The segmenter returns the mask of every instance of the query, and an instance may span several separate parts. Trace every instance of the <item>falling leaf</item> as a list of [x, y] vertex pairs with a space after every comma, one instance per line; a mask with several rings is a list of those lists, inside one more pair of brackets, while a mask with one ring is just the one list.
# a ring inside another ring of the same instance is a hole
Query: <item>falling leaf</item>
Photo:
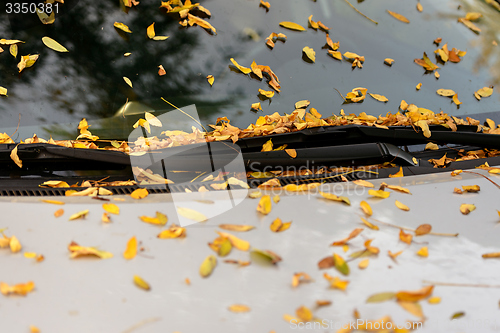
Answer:
[[361, 260], [358, 264], [358, 266], [360, 269], [364, 269], [368, 267], [369, 263], [369, 259], [365, 259]]
[[124, 258], [128, 260], [132, 259], [136, 256], [138, 248], [137, 245], [137, 240], [135, 236], [132, 236], [127, 243], [126, 249], [123, 254]]
[[264, 195], [260, 200], [257, 207], [257, 211], [265, 215], [269, 214], [272, 208], [272, 205], [270, 195]]
[[369, 189], [368, 194], [373, 196], [376, 197], [384, 199], [389, 197], [391, 193], [383, 190], [370, 190]]
[[310, 276], [307, 273], [303, 272], [298, 272], [300, 273], [295, 273], [292, 278], [292, 286], [293, 288], [297, 287], [300, 283], [311, 282], [312, 280]]
[[324, 272], [323, 277], [330, 282], [330, 286], [337, 289], [344, 290], [346, 289], [349, 283], [349, 281], [345, 280], [341, 280], [341, 279], [337, 277], [333, 277], [326, 273], [325, 274]]
[[286, 230], [290, 227], [292, 222], [288, 222], [284, 223], [278, 218], [277, 218], [271, 223], [270, 227], [271, 231], [276, 232], [281, 232]]
[[103, 212], [101, 219], [102, 222], [105, 223], [111, 223], [110, 214], [106, 212]]
[[139, 276], [138, 275], [134, 275], [133, 277], [133, 281], [135, 285], [142, 289], [147, 291], [151, 289], [150, 285], [143, 279]]
[[46, 36], [42, 38], [42, 42], [49, 48], [58, 52], [69, 52], [66, 48], [56, 41], [49, 37], [46, 37]]
[[22, 162], [19, 157], [17, 153], [18, 149], [18, 148], [19, 143], [14, 149], [13, 148], [10, 154], [10, 157], [19, 168], [22, 168]]
[[[248, 312], [251, 310], [248, 306], [240, 304], [234, 304], [228, 307], [229, 312], [230, 311], [236, 313], [241, 313]], [[262, 3], [262, 0], [261, 1]]]
[[433, 73], [435, 74], [433, 75], [437, 78], [435, 79], [439, 79], [440, 77], [440, 75], [438, 71], [437, 71]]
[[96, 256], [102, 259], [106, 259], [114, 257], [113, 256], [113, 254], [109, 252], [97, 250], [96, 248], [92, 247], [84, 247], [79, 245], [75, 242], [71, 242], [68, 247], [68, 250], [71, 252], [70, 257], [71, 259], [82, 256]]
[[33, 252], [26, 252], [23, 254], [25, 258], [30, 258], [28, 259], [34, 258], [38, 255], [37, 254]]
[[54, 212], [54, 215], [56, 218], [62, 216], [64, 214], [64, 210], [62, 209], [58, 209], [58, 210]]
[[[276, 204], [280, 201], [280, 197], [279, 195], [275, 195], [273, 198], [273, 202]], [[500, 216], [500, 213], [499, 214]]]
[[460, 209], [461, 213], [465, 215], [469, 215], [468, 214], [476, 209], [476, 206], [472, 204], [461, 204]]
[[406, 23], [410, 23], [410, 22], [407, 18], [400, 14], [393, 12], [389, 10], [387, 10], [388, 13], [395, 18], [400, 21]]
[[333, 246], [341, 246], [345, 245], [348, 241], [358, 236], [364, 229], [362, 228], [355, 228], [349, 235], [349, 236], [339, 241], [336, 241], [331, 244]]
[[479, 34], [481, 31], [482, 30], [470, 21], [465, 18], [459, 18], [457, 21], [463, 24], [472, 31], [477, 34]]
[[164, 239], [180, 238], [185, 237], [186, 233], [186, 229], [173, 224], [170, 228], [162, 231], [157, 235], [157, 238]]
[[384, 61], [385, 64], [389, 66], [392, 66], [393, 62], [394, 64], [394, 59], [389, 58], [385, 58]]
[[10, 44], [9, 50], [11, 54], [14, 58], [16, 58], [18, 53], [18, 48], [17, 44], [12, 44], [11, 46]]
[[368, 93], [371, 97], [378, 101], [383, 102], [387, 102], [389, 101], [385, 96], [377, 94]]
[[230, 58], [230, 60], [233, 64], [233, 65], [239, 69], [242, 73], [247, 74], [251, 73], [253, 71], [250, 68], [244, 67], [238, 64], [234, 59], [235, 58]]
[[329, 200], [341, 202], [343, 202], [348, 205], [350, 205], [351, 204], [349, 198], [348, 198], [344, 196], [338, 196], [334, 194], [322, 192], [323, 191], [319, 191], [320, 195], [325, 198]]
[[312, 311], [308, 308], [304, 306], [300, 306], [296, 311], [296, 314], [299, 319], [304, 322], [308, 322], [312, 320], [313, 319], [313, 315]]
[[371, 216], [373, 214], [372, 209], [369, 204], [365, 201], [361, 201], [360, 204], [360, 206], [363, 211], [367, 216]]
[[287, 21], [284, 21], [279, 23], [280, 26], [285, 28], [288, 29], [298, 31], [305, 31], [306, 29], [300, 25], [296, 23]]
[[118, 215], [120, 210], [118, 206], [112, 203], [104, 203], [102, 206], [104, 210], [112, 214]]
[[403, 229], [400, 229], [399, 237], [401, 241], [410, 245], [412, 241], [413, 236], [411, 234], [407, 233], [404, 232]]
[[151, 113], [149, 112], [145, 112], [145, 118], [148, 123], [153, 126], [160, 127], [162, 127], [162, 124], [160, 120], [155, 116]]
[[418, 255], [422, 257], [428, 257], [428, 248], [429, 247], [425, 246], [421, 248], [415, 253]]
[[419, 83], [416, 85], [416, 89], [419, 90], [421, 89], [422, 83]]
[[159, 65], [158, 68], [159, 68], [158, 73], [159, 77], [160, 76], [166, 75], [166, 72], [163, 66], [161, 65]]
[[30, 282], [17, 284], [13, 286], [8, 285], [7, 283], [1, 282], [0, 283], [0, 291], [3, 295], [7, 296], [10, 294], [15, 294], [23, 296], [27, 295], [27, 293], [32, 292], [35, 287], [35, 286], [34, 282], [30, 281], [28, 281]]
[[404, 176], [402, 167], [400, 167], [400, 169], [396, 174], [390, 175], [388, 176], [391, 178], [403, 177]]
[[310, 61], [315, 62], [315, 58], [316, 52], [311, 48], [307, 46], [303, 48], [302, 51], [305, 55]]
[[249, 231], [255, 228], [254, 226], [248, 225], [244, 225], [226, 224], [221, 224], [218, 226], [222, 229], [228, 230], [231, 231], [244, 232]]
[[441, 96], [450, 97], [456, 94], [455, 91], [454, 91], [450, 89], [438, 89], [437, 92], [437, 94]]
[[405, 211], [409, 211], [410, 209], [409, 207], [397, 200], [395, 202], [396, 207], [400, 209]]
[[366, 303], [379, 303], [391, 300], [396, 298], [396, 293], [392, 292], [383, 292], [375, 294], [374, 294], [368, 297], [366, 301]]
[[148, 196], [149, 193], [147, 189], [143, 188], [139, 188], [135, 190], [129, 195], [133, 198], [136, 199], [142, 199]]
[[128, 33], [132, 33], [132, 32], [127, 25], [124, 24], [119, 22], [114, 22], [114, 27], [119, 29], [123, 31]]
[[209, 75], [206, 77], [208, 82], [210, 85], [211, 86], [213, 86], [214, 81], [214, 77], [213, 75]]
[[430, 285], [430, 286], [423, 287], [422, 289], [414, 291], [401, 291], [396, 293], [396, 297], [398, 301], [411, 302], [416, 302], [424, 299], [429, 297], [432, 293], [434, 286]]
[[297, 153], [295, 149], [285, 149], [285, 151], [290, 157], [295, 158], [297, 157]]
[[69, 218], [70, 222], [72, 220], [81, 219], [85, 218], [89, 212], [88, 208], [87, 210], [80, 211], [76, 213], [71, 215]]
[[200, 275], [205, 278], [209, 276], [213, 271], [217, 264], [217, 259], [214, 255], [210, 255], [205, 258], [205, 259], [201, 265], [199, 271]]
[[441, 302], [441, 298], [437, 296], [432, 296], [434, 297], [431, 297], [426, 301], [430, 304], [439, 304]]
[[133, 88], [132, 83], [130, 79], [126, 77], [123, 77], [124, 81], [132, 88]]

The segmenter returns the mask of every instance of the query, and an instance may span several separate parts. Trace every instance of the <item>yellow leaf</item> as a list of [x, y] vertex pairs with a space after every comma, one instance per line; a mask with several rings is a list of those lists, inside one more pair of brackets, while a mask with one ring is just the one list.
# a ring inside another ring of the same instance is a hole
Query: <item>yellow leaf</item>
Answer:
[[18, 149], [18, 148], [19, 143], [14, 149], [13, 148], [10, 154], [10, 157], [19, 168], [22, 168], [22, 162], [19, 157], [17, 153]]
[[280, 218], [276, 218], [271, 224], [270, 227], [271, 231], [276, 232], [281, 232], [286, 230], [290, 227], [292, 222], [282, 223], [282, 222]]
[[114, 27], [119, 29], [123, 31], [128, 33], [132, 33], [132, 32], [127, 25], [124, 24], [120, 22], [114, 22]]
[[269, 11], [270, 7], [271, 6], [269, 2], [265, 2], [262, 0], [260, 0], [259, 8], [260, 7], [262, 7], [266, 9], [266, 12]]
[[30, 258], [28, 259], [34, 258], [38, 255], [34, 252], [26, 252], [23, 254], [25, 258]]
[[415, 253], [418, 255], [424, 257], [428, 257], [428, 248], [429, 247], [425, 246], [421, 248]]
[[16, 58], [18, 53], [18, 48], [17, 44], [12, 44], [11, 46], [10, 44], [9, 50], [11, 54], [14, 58]]
[[418, 83], [416, 87], [417, 90], [420, 90], [422, 85], [422, 83]]
[[471, 204], [461, 204], [460, 209], [461, 213], [465, 215], [469, 215], [468, 214], [476, 209], [475, 205]]
[[397, 200], [395, 202], [396, 207], [400, 209], [405, 211], [409, 211], [410, 209], [410, 208]]
[[459, 105], [463, 103], [459, 101], [458, 98], [458, 94], [454, 94], [456, 95], [453, 95], [452, 99], [454, 103], [458, 106]]
[[211, 86], [213, 86], [214, 80], [215, 80], [213, 75], [209, 75], [206, 77], [208, 82], [210, 85]]
[[12, 236], [10, 239], [10, 243], [9, 244], [11, 252], [15, 253], [19, 252], [22, 248], [22, 246], [16, 236]]
[[[216, 30], [211, 24], [204, 20], [198, 17], [188, 13], [188, 23], [191, 27], [192, 26], [195, 24], [203, 28], [211, 31], [212, 33], [217, 34]], [[201, 7], [200, 5], [198, 8]]]
[[[236, 313], [239, 313], [248, 312], [251, 310], [248, 306], [240, 304], [234, 304], [228, 307], [229, 311]], [[262, 0], [261, 1], [262, 3]]]
[[481, 97], [487, 97], [491, 96], [493, 92], [493, 88], [491, 87], [484, 87], [475, 92]]
[[389, 66], [392, 66], [393, 62], [394, 64], [394, 59], [389, 58], [385, 58], [384, 61], [385, 64]]
[[374, 183], [373, 185], [372, 183], [365, 180], [361, 180], [362, 179], [358, 180], [354, 180], [353, 183], [357, 185], [367, 187], [372, 188], [374, 187]]
[[101, 219], [102, 222], [105, 223], [111, 223], [110, 214], [106, 212], [103, 212]]
[[423, 11], [423, 7], [421, 3], [419, 2], [418, 1], [416, 7], [419, 12], [422, 12]]
[[413, 315], [422, 319], [424, 318], [424, 314], [423, 314], [421, 306], [419, 303], [413, 302], [398, 301], [397, 303], [405, 310]]
[[87, 210], [84, 210], [71, 215], [69, 218], [70, 221], [73, 220], [85, 218], [86, 216], [89, 212], [88, 208]]
[[468, 28], [475, 33], [479, 34], [481, 31], [481, 29], [474, 24], [472, 22], [465, 18], [459, 18], [457, 21], [463, 24]]
[[407, 233], [404, 232], [403, 229], [400, 229], [399, 237], [401, 241], [410, 245], [412, 241], [413, 236], [411, 234]]
[[153, 126], [160, 127], [162, 127], [162, 124], [160, 120], [155, 116], [149, 112], [145, 112], [145, 118], [148, 123]]
[[309, 282], [313, 280], [311, 278], [307, 273], [303, 272], [298, 272], [300, 273], [295, 273], [292, 278], [292, 286], [293, 288], [297, 287], [300, 283]]
[[364, 269], [368, 267], [369, 263], [369, 259], [367, 258], [362, 260], [358, 263], [358, 267], [361, 269]]
[[338, 60], [342, 60], [342, 55], [340, 51], [338, 51], [328, 50], [328, 54], [334, 58]]
[[422, 289], [415, 291], [401, 291], [395, 294], [398, 301], [411, 302], [416, 302], [426, 298], [430, 296], [432, 293], [434, 286], [430, 285], [430, 286], [423, 287]]
[[55, 200], [42, 200], [42, 202], [53, 204], [62, 205], [66, 204], [65, 203], [61, 201]]
[[382, 95], [369, 93], [370, 96], [376, 100], [382, 102], [387, 102], [389, 101], [386, 97]]
[[295, 106], [295, 109], [303, 109], [307, 108], [310, 104], [311, 102], [308, 100], [300, 100], [302, 101], [297, 101], [294, 106]]
[[123, 56], [127, 57], [131, 55], [133, 53], [128, 52], [123, 54], [125, 55]]
[[273, 91], [268, 91], [261, 89], [259, 89], [259, 94], [268, 98], [272, 98], [274, 96], [275, 92]]
[[71, 252], [70, 257], [71, 259], [82, 256], [86, 256], [91, 255], [96, 256], [102, 259], [106, 259], [114, 257], [113, 256], [113, 254], [109, 252], [97, 250], [96, 248], [92, 247], [84, 247], [79, 245], [75, 242], [71, 242], [68, 247], [68, 250]]
[[164, 239], [180, 238], [185, 237], [186, 233], [186, 229], [173, 224], [169, 229], [164, 230], [157, 235], [157, 238]]
[[228, 182], [229, 185], [235, 185], [239, 186], [243, 188], [249, 189], [250, 188], [247, 182], [240, 180], [234, 177], [230, 177], [227, 182]]
[[262, 192], [260, 191], [254, 191], [250, 193], [249, 194], [248, 196], [253, 199], [258, 198], [262, 196]]
[[308, 18], [308, 23], [309, 27], [311, 27], [313, 29], [317, 30], [319, 27], [318, 23], [312, 20], [313, 15], [310, 15]]
[[330, 193], [326, 193], [321, 191], [318, 193], [323, 197], [329, 200], [341, 202], [343, 202], [348, 205], [350, 205], [351, 204], [349, 198], [348, 198], [344, 196], [338, 196], [334, 194]]
[[127, 77], [123, 77], [124, 80], [132, 89], [133, 87], [131, 80]]
[[62, 209], [58, 209], [58, 210], [54, 212], [54, 215], [56, 218], [62, 216], [64, 214], [64, 210]]
[[28, 281], [30, 282], [17, 284], [13, 286], [8, 285], [7, 283], [1, 282], [0, 283], [0, 292], [4, 295], [15, 294], [23, 296], [25, 296], [27, 293], [32, 292], [35, 287], [35, 286], [34, 282], [30, 281]]
[[309, 183], [307, 184], [298, 185], [294, 184], [289, 184], [283, 187], [284, 190], [286, 191], [293, 192], [297, 192], [308, 191], [320, 186], [322, 184], [320, 183]]
[[244, 232], [249, 231], [255, 228], [254, 226], [248, 225], [244, 225], [226, 224], [221, 224], [218, 226], [222, 229], [228, 230], [231, 231]]
[[404, 252], [402, 250], [395, 253], [392, 253], [389, 249], [388, 254], [391, 258], [391, 260], [392, 258], [395, 262], [397, 257], [398, 256]]
[[253, 71], [250, 68], [244, 67], [238, 64], [234, 59], [235, 58], [230, 58], [230, 60], [233, 64], [233, 65], [239, 69], [242, 73], [247, 74], [251, 73]]
[[117, 215], [119, 214], [119, 207], [116, 205], [112, 203], [104, 203], [102, 206], [104, 210], [110, 213]]
[[350, 233], [348, 237], [343, 239], [339, 241], [336, 241], [331, 244], [333, 246], [341, 246], [345, 245], [348, 241], [354, 238], [360, 234], [364, 229], [362, 228], [356, 228]]
[[137, 240], [135, 236], [132, 236], [127, 243], [126, 249], [123, 254], [124, 258], [128, 260], [132, 259], [136, 256], [138, 248], [137, 247]]
[[383, 190], [369, 190], [368, 193], [370, 195], [380, 198], [384, 199], [389, 197], [391, 193]]
[[361, 201], [360, 204], [360, 206], [363, 211], [367, 216], [371, 216], [373, 214], [372, 209], [369, 204], [365, 201]]
[[153, 40], [160, 41], [161, 41], [165, 40], [169, 38], [169, 36], [157, 36], [153, 37]]
[[150, 290], [151, 288], [149, 284], [143, 279], [139, 276], [138, 275], [134, 275], [133, 277], [133, 281], [135, 284], [137, 286], [142, 289], [146, 290]]
[[192, 209], [184, 207], [177, 207], [177, 211], [179, 215], [197, 222], [204, 222], [208, 220], [208, 218], [203, 214]]
[[437, 92], [437, 94], [441, 96], [450, 97], [456, 94], [455, 91], [454, 91], [450, 89], [438, 89]]
[[155, 23], [154, 22], [149, 26], [148, 26], [147, 31], [147, 35], [151, 40], [154, 36], [155, 38], [155, 34], [154, 25]]
[[279, 195], [275, 195], [273, 198], [273, 201], [276, 205], [280, 200], [280, 196]]
[[312, 320], [313, 319], [313, 315], [312, 311], [308, 308], [304, 306], [301, 306], [296, 310], [296, 314], [298, 318], [302, 321], [307, 322]]
[[469, 186], [462, 186], [462, 190], [465, 192], [468, 192], [475, 193], [480, 191], [480, 186], [478, 185], [471, 185]]
[[298, 31], [305, 31], [306, 29], [300, 25], [296, 23], [287, 21], [284, 21], [279, 23], [280, 26], [285, 28], [288, 29]]
[[438, 71], [437, 71], [433, 73], [435, 74], [433, 75], [437, 78], [435, 79], [439, 79], [440, 77], [440, 75]]
[[315, 62], [315, 58], [316, 52], [311, 48], [307, 46], [303, 48], [303, 52], [310, 61]]
[[410, 22], [407, 18], [400, 14], [393, 12], [389, 10], [387, 10], [388, 13], [395, 18], [402, 22], [406, 23], [410, 23]]
[[379, 230], [379, 227], [378, 226], [371, 223], [362, 217], [360, 217], [364, 224], [370, 228], [374, 230]]
[[404, 176], [402, 167], [400, 167], [400, 169], [397, 173], [393, 175], [389, 175], [390, 178], [402, 177]]
[[0, 96], [7, 96], [7, 89], [3, 87], [0, 86]]
[[500, 256], [500, 252], [495, 252], [493, 253], [486, 253], [482, 255], [482, 258], [499, 258]]
[[466, 19], [470, 21], [475, 21], [482, 17], [483, 15], [481, 13], [475, 12], [467, 12], [465, 18]]
[[228, 238], [232, 245], [233, 246], [239, 250], [244, 251], [248, 251], [250, 247], [250, 243], [231, 234], [223, 232], [217, 231], [218, 234], [222, 237]]
[[149, 193], [147, 189], [143, 188], [139, 188], [135, 190], [129, 195], [133, 198], [136, 199], [142, 199], [148, 196]]
[[330, 282], [330, 286], [337, 289], [344, 290], [346, 289], [349, 283], [349, 281], [345, 280], [341, 280], [341, 279], [337, 277], [333, 277], [326, 273], [323, 274], [324, 278], [328, 280]]
[[[410, 190], [406, 188], [400, 186], [394, 185], [388, 185], [384, 183], [382, 183], [384, 188], [388, 188], [396, 191], [408, 194], [411, 194]], [[382, 184], [381, 187], [382, 189]]]
[[270, 213], [272, 208], [271, 197], [270, 195], [265, 195], [260, 198], [259, 203], [257, 206], [257, 211], [262, 214], [266, 215]]
[[262, 111], [261, 103], [259, 102], [251, 104], [251, 108], [252, 110], [256, 110], [256, 111], [260, 110]]
[[430, 304], [439, 304], [441, 302], [441, 298], [437, 296], [432, 296], [434, 297], [431, 297], [426, 301]]
[[430, 142], [426, 144], [425, 149], [426, 150], [438, 150], [439, 148], [439, 146], [437, 144]]
[[202, 277], [208, 277], [213, 271], [217, 264], [217, 258], [213, 255], [208, 255], [203, 262], [200, 267], [199, 272]]
[[56, 41], [49, 37], [46, 37], [46, 36], [42, 38], [42, 42], [49, 48], [58, 52], [69, 52], [67, 49]]

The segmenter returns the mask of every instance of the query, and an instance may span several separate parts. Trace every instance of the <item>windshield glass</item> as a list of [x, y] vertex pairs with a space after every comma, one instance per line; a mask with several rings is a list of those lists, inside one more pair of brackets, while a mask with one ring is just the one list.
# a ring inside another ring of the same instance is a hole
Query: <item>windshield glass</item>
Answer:
[[[269, 11], [257, 1], [200, 1], [201, 8], [178, 1], [123, 1], [51, 0], [44, 5], [31, 0], [45, 10], [49, 2], [57, 13], [53, 21], [39, 13], [31, 13], [5, 2], [0, 10], [0, 38], [6, 39], [0, 46], [4, 50], [0, 55], [1, 86], [8, 91], [0, 100], [0, 131], [11, 135], [20, 126], [13, 138], [16, 143], [35, 134], [46, 139], [74, 139], [78, 134], [77, 126], [82, 118], [87, 118], [93, 133], [104, 139], [127, 139], [133, 124], [147, 111], [160, 113], [173, 108], [160, 97], [179, 107], [195, 104], [203, 124], [215, 123], [217, 118], [226, 116], [234, 126], [245, 128], [263, 115], [292, 113], [296, 101], [307, 100], [324, 118], [339, 113], [342, 108], [346, 114], [364, 112], [374, 116], [397, 112], [402, 100], [436, 112], [442, 111], [455, 116], [472, 116], [492, 112], [488, 117], [494, 119], [500, 96], [496, 93], [479, 101], [473, 93], [484, 87], [497, 86], [500, 79], [500, 50], [497, 46], [500, 12], [485, 1], [421, 1], [422, 12], [413, 3], [386, 1], [350, 1], [359, 13], [345, 1], [305, 0], [272, 1]], [[279, 90], [270, 86], [269, 75], [260, 80], [255, 76], [243, 74], [231, 61], [231, 57], [241, 66], [250, 68], [252, 62], [269, 67], [279, 80]], [[389, 101], [381, 102], [369, 97], [358, 103], [345, 103], [346, 94], [358, 87], [366, 88], [368, 93], [384, 95]], [[434, 52], [446, 44], [448, 50], [465, 51], [456, 61], [445, 61]], [[481, 31], [473, 31], [457, 19], [466, 17], [468, 12], [480, 12], [482, 17], [469, 20]], [[427, 71], [413, 60], [422, 59], [424, 51], [437, 68]], [[456, 92], [460, 105], [436, 93], [437, 89], [450, 89]], [[35, 62], [20, 72], [18, 65], [26, 55], [39, 55]], [[275, 47], [266, 46], [266, 39], [273, 33], [286, 35], [286, 42], [274, 38]], [[339, 42], [337, 51], [344, 55], [337, 60], [327, 42], [327, 30], [333, 43]], [[59, 52], [47, 45], [45, 37], [54, 40], [69, 52]], [[304, 31], [291, 30], [280, 26], [280, 22], [294, 22], [303, 27]], [[359, 67], [345, 56], [346, 51], [364, 58]], [[390, 15], [387, 10], [403, 15], [411, 23], [405, 23]], [[312, 15], [312, 26], [321, 21], [328, 29], [313, 29], [307, 19]], [[203, 28], [204, 22], [190, 26], [189, 18], [208, 22], [212, 27]], [[148, 28], [153, 24], [155, 37], [168, 35], [168, 39], [148, 37]], [[259, 89], [275, 93], [271, 99], [259, 94]], [[314, 61], [303, 50], [310, 47], [315, 53]], [[181, 18], [178, 11], [187, 8], [189, 17]], [[210, 74], [214, 79], [212, 87], [207, 81]], [[251, 108], [260, 101], [262, 110]], [[391, 65], [383, 61], [387, 58], [395, 60]], [[160, 65], [166, 74], [159, 72]]]

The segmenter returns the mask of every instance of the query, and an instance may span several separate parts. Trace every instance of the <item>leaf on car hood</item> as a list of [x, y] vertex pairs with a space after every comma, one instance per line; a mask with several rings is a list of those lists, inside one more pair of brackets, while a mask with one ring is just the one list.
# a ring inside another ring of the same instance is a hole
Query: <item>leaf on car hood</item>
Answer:
[[71, 254], [70, 253], [70, 258], [74, 258], [82, 256], [95, 256], [99, 258], [104, 259], [112, 258], [113, 254], [109, 252], [97, 250], [96, 248], [92, 247], [84, 247], [79, 245], [75, 242], [74, 241], [69, 244], [68, 248]]
[[429, 297], [432, 294], [434, 286], [430, 285], [431, 286], [422, 287], [424, 288], [414, 291], [400, 291], [396, 293], [396, 297], [398, 301], [412, 302], [416, 302], [424, 299]]
[[66, 48], [56, 41], [49, 37], [46, 36], [42, 38], [42, 42], [49, 48], [58, 52], [69, 52]]
[[136, 199], [142, 199], [148, 196], [149, 193], [147, 189], [143, 188], [139, 188], [135, 190], [129, 195], [133, 198]]
[[186, 229], [178, 226], [174, 224], [169, 227], [171, 228], [161, 231], [157, 236], [157, 238], [164, 239], [181, 238], [186, 236]]
[[349, 235], [349, 236], [339, 241], [336, 241], [331, 244], [333, 246], [342, 246], [346, 244], [347, 244], [348, 241], [358, 236], [364, 229], [362, 228], [355, 228]]
[[200, 275], [205, 278], [211, 275], [217, 264], [217, 258], [213, 255], [208, 255], [202, 263], [199, 270]]
[[271, 231], [276, 232], [282, 232], [290, 228], [292, 222], [289, 222], [283, 223], [280, 218], [276, 218], [271, 224], [270, 227]]
[[128, 260], [132, 259], [136, 256], [138, 248], [137, 244], [138, 246], [137, 240], [135, 236], [132, 236], [127, 243], [126, 249], [125, 250], [123, 254], [124, 258]]
[[305, 55], [310, 61], [315, 62], [315, 58], [316, 52], [311, 48], [307, 46], [305, 46], [302, 50], [302, 51]]
[[71, 215], [69, 218], [70, 222], [72, 220], [81, 219], [85, 218], [89, 212], [89, 210], [87, 209], [85, 210], [83, 210]]
[[177, 211], [179, 215], [197, 222], [204, 222], [208, 220], [208, 218], [203, 214], [195, 210], [189, 208], [183, 207], [177, 207]]
[[17, 153], [19, 144], [13, 149], [12, 150], [10, 154], [10, 157], [19, 168], [22, 168], [22, 162], [19, 157]]
[[34, 282], [30, 281], [26, 283], [22, 283], [11, 286], [6, 283], [2, 282], [0, 282], [0, 291], [3, 295], [7, 296], [10, 294], [15, 294], [23, 296], [27, 295], [27, 293], [32, 292], [35, 287], [35, 286]]
[[406, 23], [410, 23], [410, 21], [404, 16], [395, 12], [388, 10], [387, 11], [388, 13], [395, 18], [400, 21]]
[[114, 27], [128, 33], [132, 33], [132, 32], [129, 28], [128, 26], [123, 23], [119, 22], [114, 22]]
[[137, 275], [134, 275], [133, 278], [134, 284], [140, 288], [147, 291], [151, 289], [150, 284], [144, 280], [144, 279]]
[[285, 28], [288, 29], [298, 31], [305, 31], [306, 29], [300, 25], [296, 23], [288, 21], [284, 21], [279, 23], [280, 26]]

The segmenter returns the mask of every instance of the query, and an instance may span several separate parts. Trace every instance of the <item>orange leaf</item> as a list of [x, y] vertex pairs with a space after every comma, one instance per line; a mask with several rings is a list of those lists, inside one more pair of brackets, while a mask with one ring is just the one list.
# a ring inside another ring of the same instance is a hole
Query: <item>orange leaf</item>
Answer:
[[127, 243], [127, 246], [125, 251], [123, 254], [124, 258], [128, 260], [132, 259], [136, 256], [137, 252], [137, 240], [135, 236], [131, 237]]
[[410, 23], [410, 22], [407, 18], [400, 14], [393, 12], [389, 10], [387, 10], [388, 13], [395, 18], [402, 22], [406, 23]]
[[135, 190], [129, 195], [133, 198], [136, 199], [141, 199], [147, 197], [149, 193], [147, 189], [143, 188], [139, 188]]
[[233, 231], [241, 232], [245, 232], [253, 229], [256, 227], [249, 225], [244, 225], [226, 224], [221, 224], [218, 226], [222, 229]]
[[418, 255], [424, 257], [428, 257], [428, 248], [429, 247], [425, 246], [421, 248], [415, 253]]
[[430, 286], [423, 287], [422, 289], [414, 291], [401, 291], [397, 293], [396, 292], [396, 296], [397, 300], [407, 302], [415, 302], [419, 301], [428, 297], [432, 294], [434, 286], [430, 285]]
[[0, 283], [0, 292], [4, 295], [15, 294], [23, 296], [25, 296], [27, 293], [32, 292], [35, 287], [35, 286], [34, 282], [30, 281], [28, 281], [30, 282], [17, 284], [13, 286], [8, 285], [7, 283], [1, 282]]
[[416, 230], [415, 231], [415, 235], [418, 236], [427, 234], [431, 231], [432, 227], [431, 225], [427, 224], [423, 224], [419, 226], [418, 226]]
[[239, 313], [248, 312], [251, 310], [248, 306], [240, 304], [234, 304], [228, 307], [229, 311], [236, 313]]
[[411, 244], [413, 236], [411, 234], [407, 233], [404, 232], [403, 229], [400, 229], [399, 237], [401, 241], [402, 241], [408, 244]]
[[360, 234], [364, 229], [362, 228], [355, 228], [349, 235], [349, 236], [339, 241], [336, 241], [331, 244], [333, 246], [341, 246], [345, 245], [348, 241], [354, 238]]
[[56, 211], [55, 210], [54, 215], [56, 218], [62, 216], [64, 213], [64, 209], [60, 209]]
[[403, 177], [404, 176], [402, 167], [400, 167], [400, 169], [396, 174], [390, 175], [388, 176], [391, 178], [399, 177]]
[[290, 227], [292, 222], [290, 222], [282, 223], [281, 219], [277, 218], [271, 223], [270, 227], [271, 231], [276, 232], [281, 232], [286, 230]]
[[292, 287], [296, 287], [301, 283], [313, 281], [309, 275], [304, 272], [294, 273], [292, 280]]

